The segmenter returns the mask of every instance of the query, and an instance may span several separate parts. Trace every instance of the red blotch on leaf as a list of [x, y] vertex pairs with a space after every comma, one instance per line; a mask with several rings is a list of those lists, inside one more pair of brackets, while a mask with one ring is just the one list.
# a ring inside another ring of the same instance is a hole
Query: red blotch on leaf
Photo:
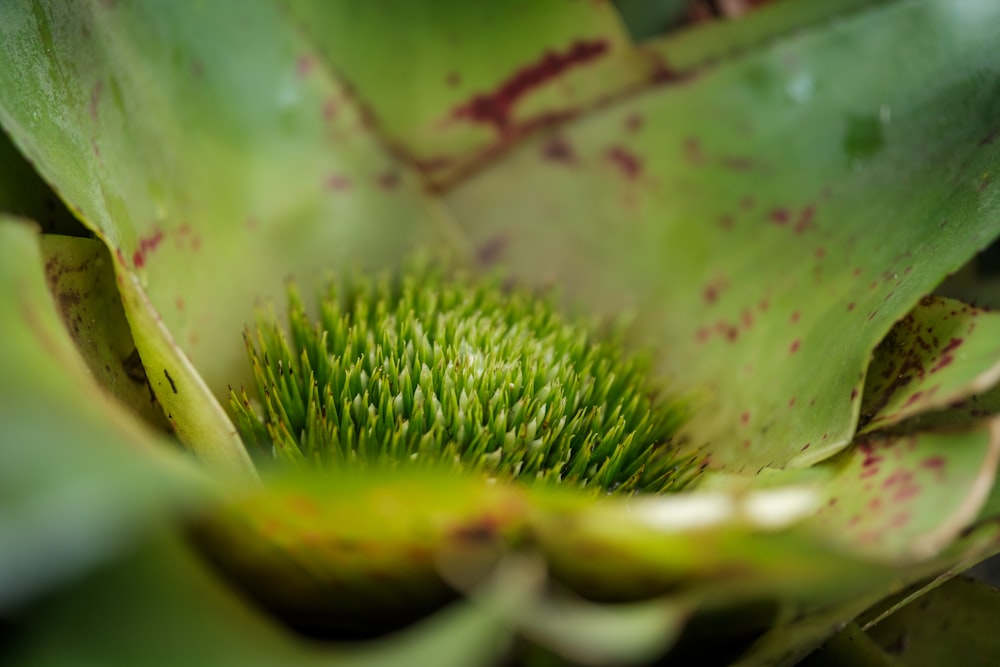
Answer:
[[780, 226], [787, 225], [790, 219], [790, 214], [788, 210], [784, 208], [779, 208], [771, 211], [769, 217], [773, 224]]
[[377, 182], [380, 187], [385, 190], [391, 190], [396, 188], [400, 182], [400, 175], [398, 172], [390, 170], [379, 174], [377, 178]]
[[603, 40], [582, 40], [574, 43], [564, 52], [549, 51], [538, 61], [520, 69], [503, 82], [492, 92], [477, 95], [455, 109], [452, 114], [452, 118], [468, 120], [472, 122], [492, 125], [503, 134], [512, 123], [510, 118], [514, 105], [530, 91], [556, 78], [569, 69], [596, 59], [608, 51], [608, 43]]
[[702, 151], [700, 141], [694, 137], [687, 137], [683, 143], [683, 149], [685, 157], [689, 163], [696, 166], [704, 164], [704, 155]]
[[608, 149], [606, 153], [607, 158], [629, 179], [633, 180], [638, 177], [642, 170], [642, 164], [638, 157], [632, 153], [621, 147], [616, 146]]
[[315, 64], [314, 58], [310, 56], [300, 56], [297, 61], [296, 66], [296, 72], [298, 76], [303, 77], [307, 76], [313, 69]]
[[577, 157], [572, 147], [565, 138], [559, 136], [555, 136], [546, 141], [542, 146], [542, 155], [548, 161], [567, 164], [571, 164], [577, 162]]
[[626, 131], [630, 133], [634, 133], [641, 129], [644, 123], [644, 118], [638, 111], [630, 114], [625, 118], [624, 125]]
[[331, 175], [325, 180], [326, 188], [333, 191], [344, 191], [350, 189], [352, 185], [351, 179], [342, 175]]
[[88, 110], [92, 120], [96, 123], [98, 120], [98, 108], [104, 85], [102, 80], [98, 80], [94, 85], [91, 92]]
[[147, 256], [156, 250], [164, 238], [164, 234], [162, 230], [157, 230], [151, 236], [145, 237], [140, 239], [138, 248], [133, 254], [132, 262], [135, 268], [142, 268], [145, 264]]
[[793, 229], [794, 233], [801, 234], [811, 229], [815, 228], [814, 218], [815, 216], [815, 206], [809, 205], [802, 209]]
[[801, 343], [799, 339], [795, 339], [791, 344], [789, 348], [789, 353], [792, 354], [796, 353], [799, 350]]

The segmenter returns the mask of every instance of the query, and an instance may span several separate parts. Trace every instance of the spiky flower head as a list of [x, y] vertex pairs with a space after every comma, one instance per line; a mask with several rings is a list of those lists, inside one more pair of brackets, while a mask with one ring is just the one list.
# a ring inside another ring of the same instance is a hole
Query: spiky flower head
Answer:
[[294, 285], [289, 291], [288, 335], [271, 314], [261, 315], [255, 332], [245, 335], [259, 402], [233, 392], [230, 400], [243, 438], [259, 457], [270, 455], [282, 462], [328, 466], [384, 464], [447, 464], [501, 478], [566, 484], [618, 492], [662, 492], [678, 480], [680, 471], [671, 441], [682, 411], [659, 400], [648, 379], [648, 359], [623, 355], [620, 332], [600, 334], [559, 314], [551, 300], [519, 289], [504, 289], [495, 281], [479, 281], [421, 263], [399, 277], [332, 279], [320, 295], [317, 319], [311, 317]]

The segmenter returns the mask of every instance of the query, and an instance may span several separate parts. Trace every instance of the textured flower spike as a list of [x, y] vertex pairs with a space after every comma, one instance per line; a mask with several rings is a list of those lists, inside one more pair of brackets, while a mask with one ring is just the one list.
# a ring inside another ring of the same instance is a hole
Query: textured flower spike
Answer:
[[289, 339], [272, 315], [261, 316], [255, 335], [246, 336], [260, 408], [246, 394], [230, 396], [242, 437], [258, 456], [272, 454], [278, 461], [336, 466], [410, 462], [454, 465], [500, 478], [558, 483], [622, 492], [663, 492], [675, 485], [684, 469], [676, 460], [671, 438], [682, 417], [678, 406], [657, 403], [648, 383], [646, 360], [623, 356], [617, 336], [602, 337], [560, 316], [551, 302], [524, 291], [502, 289], [495, 281], [475, 282], [463, 275], [449, 276], [434, 267], [414, 265], [402, 278], [358, 278], [331, 282], [320, 299], [318, 322], [310, 318], [295, 287], [289, 291]]

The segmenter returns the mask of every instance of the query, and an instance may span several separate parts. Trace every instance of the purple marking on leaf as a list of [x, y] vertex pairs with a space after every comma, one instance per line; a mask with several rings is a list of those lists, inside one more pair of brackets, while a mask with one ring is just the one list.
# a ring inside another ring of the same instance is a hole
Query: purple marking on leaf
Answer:
[[637, 112], [633, 112], [626, 117], [624, 123], [625, 131], [629, 133], [636, 133], [641, 129], [644, 123], [644, 119], [643, 115]]
[[683, 143], [683, 149], [685, 157], [690, 164], [697, 166], [704, 164], [704, 155], [702, 151], [700, 141], [694, 137], [687, 137]]
[[620, 146], [615, 146], [608, 149], [606, 153], [607, 158], [630, 180], [636, 179], [642, 170], [642, 163], [637, 156]]
[[327, 189], [333, 191], [344, 191], [349, 189], [352, 187], [352, 183], [351, 179], [343, 175], [334, 174], [329, 176], [326, 180], [325, 184]]
[[857, 397], [859, 393], [859, 392], [857, 388], [853, 388], [851, 392], [850, 397], [851, 401], [854, 401]]
[[325, 100], [323, 105], [322, 114], [324, 121], [329, 122], [335, 120], [339, 109], [337, 99], [333, 97], [330, 97]]
[[133, 255], [133, 264], [135, 268], [142, 268], [145, 264], [147, 256], [156, 250], [164, 238], [164, 234], [162, 230], [157, 230], [150, 236], [140, 239], [138, 248]]
[[815, 212], [815, 207], [812, 205], [808, 205], [802, 209], [793, 229], [794, 233], [798, 234], [802, 234], [811, 229], [814, 229], [816, 226], [814, 222]]
[[543, 144], [541, 149], [543, 157], [548, 161], [566, 164], [577, 163], [577, 157], [570, 144], [564, 137], [558, 136], [553, 136]]
[[721, 158], [722, 166], [725, 168], [736, 171], [749, 171], [753, 169], [755, 164], [753, 158], [738, 156], [724, 156]]
[[783, 226], [787, 225], [790, 219], [790, 214], [788, 210], [784, 208], [777, 208], [770, 212], [769, 216], [772, 223], [779, 226]]
[[506, 132], [512, 123], [511, 114], [516, 103], [532, 90], [558, 77], [571, 68], [587, 63], [605, 54], [610, 46], [603, 40], [581, 40], [574, 43], [564, 52], [548, 51], [537, 61], [520, 69], [505, 80], [492, 92], [478, 94], [465, 103], [455, 108], [452, 114], [452, 118], [468, 120], [472, 122], [492, 125], [502, 134]]
[[89, 113], [94, 123], [98, 123], [98, 109], [103, 89], [103, 80], [98, 80], [92, 87], [88, 109]]
[[303, 55], [298, 58], [296, 64], [296, 74], [300, 77], [305, 77], [309, 75], [315, 66], [315, 61], [313, 57], [308, 55]]
[[378, 175], [377, 182], [380, 188], [384, 190], [392, 190], [399, 186], [400, 180], [400, 173], [391, 169]]

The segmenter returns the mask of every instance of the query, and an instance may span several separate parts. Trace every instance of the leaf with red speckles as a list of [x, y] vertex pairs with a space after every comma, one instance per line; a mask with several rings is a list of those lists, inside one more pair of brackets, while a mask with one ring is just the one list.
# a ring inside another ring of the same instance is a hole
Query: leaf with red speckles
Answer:
[[980, 189], [983, 174], [1000, 168], [1000, 146], [981, 142], [996, 129], [994, 110], [1000, 96], [971, 73], [1000, 64], [989, 25], [1000, 18], [1000, 9], [970, 2], [890, 3], [772, 43], [678, 85], [654, 89], [562, 126], [557, 135], [574, 161], [552, 160], [546, 150], [550, 136], [531, 141], [447, 193], [448, 203], [477, 247], [503, 237], [505, 249], [494, 260], [524, 282], [561, 285], [569, 302], [596, 313], [636, 312], [636, 338], [659, 350], [659, 368], [677, 393], [691, 395], [696, 411], [687, 431], [689, 446], [731, 470], [811, 464], [844, 449], [854, 434], [866, 369], [872, 350], [896, 322], [939, 282], [1000, 232], [1000, 199], [993, 184]]
[[168, 431], [170, 427], [150, 388], [134, 344], [116, 284], [112, 259], [102, 243], [92, 239], [50, 235], [43, 235], [40, 239], [49, 289], [55, 297], [64, 323], [95, 379], [124, 406], [155, 427]]
[[[293, 275], [306, 284], [337, 264], [368, 266], [391, 263], [419, 241], [438, 241], [430, 201], [403, 166], [379, 144], [342, 86], [275, 5], [269, 2], [241, 6], [236, 15], [226, 3], [191, 4], [128, 0], [111, 3], [89, 0], [66, 7], [46, 2], [0, 4], [0, 121], [22, 152], [91, 229], [112, 249], [125, 305], [148, 377], [166, 413], [173, 415], [185, 442], [215, 442], [222, 458], [238, 458], [230, 424], [213, 400], [249, 376], [239, 336], [258, 299], [283, 296], [283, 281]], [[195, 405], [200, 406], [201, 423], [183, 423]]]
[[947, 664], [988, 666], [1000, 663], [1000, 636], [996, 631], [996, 620], [1000, 615], [1000, 590], [973, 579], [961, 577], [952, 580], [894, 613], [867, 630], [867, 635], [907, 667], [936, 667]]
[[854, 552], [899, 561], [916, 561], [936, 555], [975, 520], [993, 485], [1000, 456], [1000, 422], [992, 420], [965, 429], [865, 439], [827, 464], [837, 469], [837, 476], [823, 488], [824, 505], [809, 522], [818, 532]]
[[897, 323], [876, 349], [868, 372], [862, 405], [862, 434], [891, 426], [917, 414], [951, 405], [987, 390], [1000, 379], [1000, 314], [987, 312], [949, 299], [926, 297], [904, 319]]
[[542, 0], [514, 3], [501, 2], [471, 3], [464, 0], [409, 0], [404, 3], [364, 0], [349, 2], [326, 2], [322, 0], [293, 0], [286, 5], [337, 72], [341, 73], [372, 112], [379, 128], [437, 183], [448, 180], [480, 157], [487, 157], [539, 126], [580, 112], [596, 102], [638, 84], [648, 76], [646, 62], [631, 51], [629, 40], [611, 3]]
[[152, 518], [186, 503], [198, 494], [179, 471], [191, 472], [175, 453], [104, 393], [81, 358], [47, 287], [38, 234], [22, 221], [0, 215], [0, 322], [3, 330], [0, 351], [0, 421], [3, 429], [0, 463], [0, 614], [5, 614], [43, 592], [72, 580], [101, 562], [114, 558], [146, 530]]

